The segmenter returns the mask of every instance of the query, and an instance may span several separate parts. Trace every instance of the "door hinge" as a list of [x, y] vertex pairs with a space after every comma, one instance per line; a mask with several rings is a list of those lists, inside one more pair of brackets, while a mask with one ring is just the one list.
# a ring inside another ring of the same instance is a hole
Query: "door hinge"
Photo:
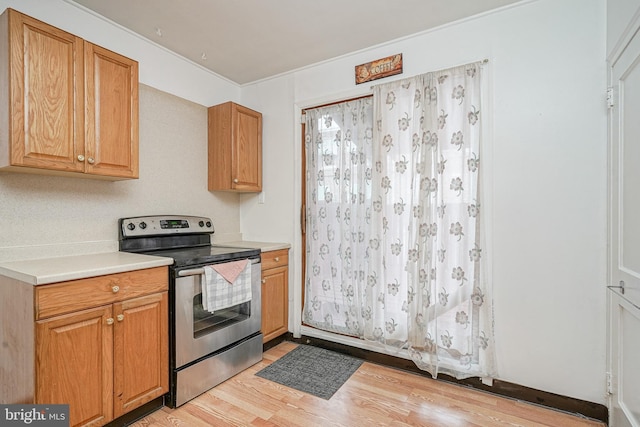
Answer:
[[302, 113], [300, 119], [300, 124], [305, 124], [306, 122], [306, 114], [304, 113]]
[[608, 395], [612, 395], [613, 394], [612, 377], [611, 373], [607, 371], [606, 376], [606, 392]]
[[607, 90], [606, 94], [608, 95], [606, 96], [607, 102], [607, 106], [608, 108], [612, 108], [614, 105], [614, 98], [613, 100], [614, 94], [613, 87], [608, 87]]

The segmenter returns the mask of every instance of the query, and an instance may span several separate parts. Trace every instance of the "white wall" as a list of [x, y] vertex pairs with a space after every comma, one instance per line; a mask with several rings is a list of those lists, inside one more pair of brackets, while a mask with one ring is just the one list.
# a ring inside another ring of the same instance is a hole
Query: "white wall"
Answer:
[[64, 0], [0, 0], [0, 12], [9, 7], [79, 36], [91, 42], [137, 60], [139, 64], [139, 82], [208, 107], [229, 100], [237, 101], [240, 95], [240, 88], [227, 80], [198, 66], [194, 63], [176, 55], [148, 40], [136, 35], [97, 15], [83, 7]]
[[611, 60], [620, 53], [633, 35], [635, 29], [634, 24], [640, 15], [640, 10], [637, 0], [608, 0], [606, 13], [607, 19], [607, 59]]
[[294, 111], [293, 98], [293, 83], [290, 75], [281, 78], [268, 80], [259, 84], [243, 86], [242, 103], [247, 105], [253, 102], [254, 108], [263, 113], [263, 195], [264, 203], [259, 203], [259, 198], [251, 194], [241, 195], [241, 224], [246, 228], [247, 234], [243, 236], [248, 240], [259, 241], [292, 242], [299, 222], [292, 220], [291, 216], [298, 218], [294, 212], [301, 206], [295, 203], [295, 194], [300, 193], [300, 186], [295, 174], [298, 169], [294, 165], [302, 165], [294, 154], [299, 145], [294, 142], [295, 125], [292, 123]]
[[211, 216], [217, 229], [214, 240], [240, 239], [239, 198], [237, 194], [207, 192], [207, 121], [206, 106], [229, 100], [239, 100], [240, 88], [138, 37], [61, 0], [0, 0], [0, 12], [10, 7], [78, 35], [88, 40], [140, 61], [140, 179], [115, 182], [9, 173], [0, 173], [0, 261], [117, 250], [117, 219], [126, 216], [173, 213]]
[[259, 98], [260, 110], [266, 112], [264, 138], [266, 150], [264, 177], [266, 192], [264, 205], [244, 200], [241, 207], [241, 227], [245, 238], [285, 240], [293, 243], [290, 303], [293, 331], [300, 331], [300, 239], [299, 228], [301, 144], [297, 112], [302, 108], [368, 93], [370, 84], [354, 86], [354, 65], [401, 52], [404, 58], [404, 77], [487, 58], [491, 84], [492, 110], [486, 112], [493, 137], [483, 160], [492, 164], [493, 184], [488, 190], [492, 213], [493, 266], [496, 340], [500, 379], [533, 388], [598, 403], [605, 404], [606, 167], [605, 46], [605, 0], [538, 0], [367, 50], [243, 88], [243, 97]]

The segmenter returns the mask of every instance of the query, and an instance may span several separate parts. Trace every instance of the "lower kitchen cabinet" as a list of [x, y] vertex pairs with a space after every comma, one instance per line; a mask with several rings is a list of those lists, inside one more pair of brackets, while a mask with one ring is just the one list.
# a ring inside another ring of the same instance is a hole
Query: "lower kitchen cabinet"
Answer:
[[162, 292], [114, 304], [114, 317], [116, 321], [114, 333], [114, 419], [166, 393], [168, 389], [168, 305], [167, 292]]
[[70, 425], [103, 424], [113, 419], [112, 401], [113, 379], [113, 326], [109, 324], [112, 314], [112, 306], [104, 306], [75, 313], [59, 316], [36, 322], [36, 403], [57, 404], [70, 404]]
[[[167, 266], [145, 269], [33, 287], [31, 302], [35, 319], [35, 336], [31, 336], [35, 365], [29, 374], [27, 355], [23, 375], [16, 374], [10, 379], [23, 389], [24, 397], [16, 399], [2, 395], [11, 403], [70, 404], [70, 426], [100, 426], [168, 392], [168, 277]], [[29, 337], [16, 342], [24, 347], [23, 357], [29, 350]]]
[[263, 342], [266, 342], [283, 334], [288, 331], [288, 249], [279, 250], [264, 252], [261, 255], [262, 281], [262, 303], [261, 307], [262, 311], [262, 324]]

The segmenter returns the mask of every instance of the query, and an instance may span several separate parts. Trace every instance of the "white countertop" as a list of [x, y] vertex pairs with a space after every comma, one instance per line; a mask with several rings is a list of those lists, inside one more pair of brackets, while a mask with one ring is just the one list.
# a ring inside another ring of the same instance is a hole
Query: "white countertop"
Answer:
[[248, 241], [234, 241], [230, 242], [215, 242], [214, 245], [242, 248], [254, 248], [261, 249], [262, 252], [265, 252], [283, 249], [288, 249], [292, 246], [288, 243], [264, 242]]
[[116, 273], [169, 265], [173, 263], [173, 258], [152, 256], [123, 252], [109, 252], [92, 254], [8, 262], [0, 263], [0, 274], [14, 279], [34, 285], [40, 285]]
[[[107, 252], [91, 254], [5, 262], [0, 263], [0, 275], [8, 277], [34, 285], [40, 285], [130, 271], [162, 266], [170, 265], [174, 262], [172, 258], [154, 256], [124, 252]], [[284, 249], [288, 249], [292, 246], [287, 243], [247, 241], [232, 241], [230, 242], [215, 242], [214, 245], [242, 248], [256, 248], [264, 252]]]

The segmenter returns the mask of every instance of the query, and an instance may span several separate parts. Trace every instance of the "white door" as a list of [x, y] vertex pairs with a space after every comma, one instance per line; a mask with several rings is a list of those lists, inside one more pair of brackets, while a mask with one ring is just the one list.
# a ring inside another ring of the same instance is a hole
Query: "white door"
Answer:
[[615, 427], [640, 427], [640, 35], [636, 34], [611, 66], [612, 99], [614, 104], [611, 109], [610, 124], [610, 251], [609, 328], [610, 405], [610, 426]]

